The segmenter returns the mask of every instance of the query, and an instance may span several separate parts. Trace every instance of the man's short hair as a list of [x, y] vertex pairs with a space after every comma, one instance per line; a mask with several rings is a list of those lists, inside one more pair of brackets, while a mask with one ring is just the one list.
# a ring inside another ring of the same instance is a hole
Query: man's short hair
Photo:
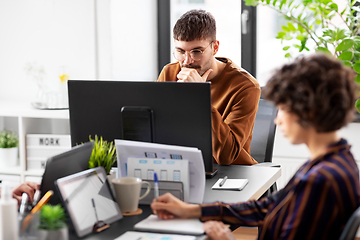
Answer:
[[263, 89], [263, 97], [273, 102], [277, 105], [284, 104], [287, 110], [299, 117], [299, 124], [304, 127], [313, 126], [319, 132], [329, 132], [337, 130], [344, 126], [353, 119], [355, 111], [356, 85], [354, 81], [355, 73], [353, 70], [345, 66], [339, 61], [333, 57], [322, 54], [314, 54], [307, 57], [301, 57], [296, 59], [293, 63], [285, 65], [276, 71]]
[[175, 25], [173, 31], [173, 36], [175, 40], [182, 41], [205, 40], [210, 39], [208, 40], [215, 41], [216, 39], [216, 23], [215, 19], [212, 14], [203, 10], [190, 10], [182, 15], [178, 20]]

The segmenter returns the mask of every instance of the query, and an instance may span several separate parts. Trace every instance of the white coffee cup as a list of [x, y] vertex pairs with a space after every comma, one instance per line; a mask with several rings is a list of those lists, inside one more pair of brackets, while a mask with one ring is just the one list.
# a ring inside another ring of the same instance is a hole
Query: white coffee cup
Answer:
[[[150, 183], [146, 181], [142, 181], [142, 179], [133, 177], [123, 177], [119, 178], [116, 178], [112, 180], [117, 202], [119, 206], [122, 213], [128, 213], [135, 212], [138, 208], [139, 200], [145, 197], [149, 194], [151, 187]], [[147, 184], [147, 189], [145, 193], [140, 197], [141, 188], [142, 184]]]

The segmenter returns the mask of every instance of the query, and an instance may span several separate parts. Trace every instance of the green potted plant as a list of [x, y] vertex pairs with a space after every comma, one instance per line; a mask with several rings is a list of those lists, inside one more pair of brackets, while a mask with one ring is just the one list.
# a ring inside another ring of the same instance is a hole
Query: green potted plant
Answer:
[[13, 132], [6, 130], [4, 130], [0, 132], [0, 165], [7, 167], [17, 166], [18, 154], [18, 147], [19, 143], [18, 136]]
[[68, 240], [68, 229], [66, 223], [66, 216], [64, 210], [60, 204], [53, 206], [49, 204], [45, 204], [42, 208], [39, 215], [39, 222], [40, 220], [39, 227], [38, 236], [40, 240]]
[[108, 181], [112, 190], [113, 192], [114, 190], [112, 183], [112, 178], [113, 180], [116, 176], [116, 172], [115, 171], [111, 169], [113, 165], [116, 161], [116, 149], [114, 144], [111, 140], [111, 142], [104, 141], [102, 136], [99, 140], [99, 138], [96, 134], [94, 139], [92, 139], [90, 135], [88, 140], [93, 141], [94, 141], [94, 147], [89, 160], [89, 168], [93, 168], [103, 166], [107, 174]]
[[[353, 68], [358, 75], [355, 79], [356, 83], [360, 84], [360, 38], [359, 34], [360, 26], [360, 8], [357, 1], [343, 1], [344, 6], [340, 6], [335, 2], [331, 0], [302, 0], [298, 1], [290, 0], [244, 0], [246, 5], [255, 6], [266, 6], [271, 8], [280, 14], [287, 22], [282, 26], [282, 30], [277, 33], [277, 38], [281, 40], [286, 58], [293, 58], [291, 53], [294, 49], [300, 52], [313, 50], [327, 53], [332, 55], [339, 59], [346, 65]], [[354, 104], [360, 114], [360, 98]]]
[[89, 161], [89, 168], [93, 168], [101, 166], [105, 168], [106, 173], [109, 175], [112, 167], [113, 165], [116, 161], [116, 149], [114, 143], [105, 141], [101, 136], [99, 140], [99, 138], [96, 134], [94, 140], [90, 137], [89, 136], [90, 141], [94, 141], [94, 147], [91, 155]]

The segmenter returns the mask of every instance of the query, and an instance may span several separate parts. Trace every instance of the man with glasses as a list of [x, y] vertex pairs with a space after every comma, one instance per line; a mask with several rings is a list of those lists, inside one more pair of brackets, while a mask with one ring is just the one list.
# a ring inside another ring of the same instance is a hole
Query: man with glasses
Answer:
[[250, 145], [252, 137], [252, 133], [261, 92], [259, 85], [255, 78], [243, 69], [235, 65], [230, 59], [226, 58], [215, 57], [219, 47], [219, 42], [216, 38], [216, 23], [214, 17], [209, 13], [203, 10], [190, 10], [181, 16], [174, 27], [173, 32], [175, 47], [173, 54], [177, 62], [166, 65], [159, 76], [158, 81], [199, 82], [211, 81], [212, 119], [212, 132], [213, 158], [215, 162], [221, 165], [239, 164], [250, 165], [258, 163], [250, 156]]

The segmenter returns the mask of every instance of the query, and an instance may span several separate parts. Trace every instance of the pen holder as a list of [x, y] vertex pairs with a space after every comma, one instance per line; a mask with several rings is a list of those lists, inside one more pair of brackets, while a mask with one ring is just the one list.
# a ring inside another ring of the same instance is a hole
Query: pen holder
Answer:
[[[36, 240], [38, 239], [38, 235], [39, 217], [39, 213], [32, 214], [30, 213], [20, 220], [19, 218], [19, 232], [20, 240]], [[23, 231], [21, 231], [22, 229], [23, 227]]]

